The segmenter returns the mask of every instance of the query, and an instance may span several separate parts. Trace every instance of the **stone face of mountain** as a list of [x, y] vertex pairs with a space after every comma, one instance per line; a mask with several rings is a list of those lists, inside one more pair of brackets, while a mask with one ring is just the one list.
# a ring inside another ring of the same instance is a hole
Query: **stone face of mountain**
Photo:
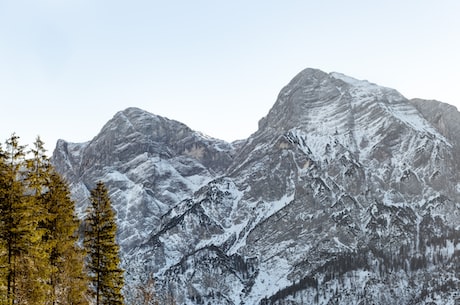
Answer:
[[193, 131], [181, 123], [151, 114], [136, 108], [129, 108], [118, 113], [103, 127], [101, 131], [92, 141], [81, 144], [68, 143], [60, 140], [53, 155], [53, 161], [58, 170], [70, 181], [74, 198], [79, 203], [78, 208], [79, 214], [83, 215], [86, 209], [89, 192], [100, 179], [108, 185], [114, 206], [117, 212], [120, 244], [125, 249], [144, 240], [157, 224], [160, 217], [182, 200], [190, 196], [201, 186], [222, 173], [231, 161], [231, 145], [222, 141], [210, 138]]
[[460, 206], [459, 113], [449, 105], [418, 100], [409, 101], [396, 91], [340, 74], [307, 69], [300, 73], [281, 91], [273, 108], [259, 123], [259, 130], [247, 139], [235, 145], [207, 138], [179, 123], [155, 116], [137, 109], [128, 109], [117, 114], [92, 141], [84, 144], [73, 144], [60, 141], [53, 157], [54, 164], [71, 182], [74, 196], [82, 208], [85, 204], [85, 195], [97, 179], [107, 182], [118, 215], [119, 233], [128, 286], [133, 288], [153, 273], [160, 292], [173, 294], [178, 304], [453, 304], [459, 300]]
[[431, 100], [413, 99], [410, 102], [416, 107], [423, 116], [426, 119], [444, 136], [452, 143], [454, 147], [457, 154], [460, 153], [460, 114], [454, 106], [436, 101]]

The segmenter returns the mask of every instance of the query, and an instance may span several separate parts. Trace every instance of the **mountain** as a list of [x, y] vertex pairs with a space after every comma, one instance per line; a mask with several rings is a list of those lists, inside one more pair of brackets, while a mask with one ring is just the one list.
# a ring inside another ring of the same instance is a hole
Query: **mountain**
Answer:
[[119, 242], [124, 251], [144, 240], [158, 223], [160, 217], [185, 198], [189, 197], [200, 187], [223, 173], [232, 160], [231, 154], [233, 147], [226, 142], [210, 138], [192, 130], [181, 123], [148, 113], [138, 108], [129, 108], [118, 113], [105, 125], [97, 136], [89, 142], [78, 144], [59, 140], [53, 155], [53, 163], [57, 169], [70, 182], [73, 196], [78, 204], [77, 209], [79, 215], [84, 215], [88, 204], [89, 192], [99, 180], [104, 181], [111, 190], [111, 198], [117, 213], [119, 233]]
[[444, 136], [448, 139], [453, 146], [455, 152], [460, 154], [460, 114], [454, 106], [436, 101], [432, 100], [412, 99], [410, 102], [417, 108], [423, 117], [427, 120]]
[[258, 130], [246, 140], [231, 144], [204, 136], [179, 123], [133, 108], [117, 113], [91, 142], [80, 144], [59, 141], [53, 156], [54, 165], [70, 182], [80, 213], [84, 214], [88, 191], [98, 179], [107, 183], [118, 218], [119, 236], [128, 287], [126, 294], [129, 301], [131, 288], [154, 274], [159, 292], [173, 294], [178, 304], [454, 304], [460, 303], [459, 284], [460, 257], [459, 210], [460, 206], [459, 113], [454, 107], [434, 101], [408, 100], [395, 90], [339, 74], [307, 69], [298, 74], [280, 93], [274, 106], [260, 122]]

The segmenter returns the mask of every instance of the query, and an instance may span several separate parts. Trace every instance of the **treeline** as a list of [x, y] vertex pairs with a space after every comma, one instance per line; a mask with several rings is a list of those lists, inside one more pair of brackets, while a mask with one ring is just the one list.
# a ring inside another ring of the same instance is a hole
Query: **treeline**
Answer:
[[[335, 257], [328, 261], [323, 265], [318, 268], [312, 273], [316, 275], [306, 276], [293, 284], [280, 290], [269, 298], [265, 298], [261, 300], [260, 305], [284, 304], [284, 301], [287, 296], [296, 296], [296, 293], [309, 288], [314, 288], [316, 292], [314, 299], [314, 304], [319, 304], [320, 289], [321, 283], [326, 283], [334, 279], [340, 279], [347, 272], [360, 269], [369, 269], [368, 260], [368, 256], [367, 252], [345, 252], [343, 253], [337, 253]], [[318, 275], [325, 275], [319, 282], [317, 274]]]
[[[409, 304], [419, 304], [429, 295], [442, 294], [458, 290], [458, 283], [447, 275], [452, 274], [458, 274], [460, 270], [460, 251], [458, 247], [460, 240], [460, 232], [453, 228], [448, 227], [439, 222], [436, 217], [431, 220], [427, 215], [422, 227], [427, 233], [429, 228], [439, 235], [427, 234], [421, 240], [418, 251], [413, 243], [400, 245], [399, 250], [379, 249], [374, 246], [369, 246], [357, 252], [350, 252], [338, 253], [308, 275], [286, 287], [280, 290], [270, 297], [266, 297], [260, 301], [260, 305], [269, 305], [292, 304], [287, 301], [290, 297], [295, 298], [297, 294], [301, 295], [310, 288], [313, 292], [310, 302], [314, 304], [320, 303], [320, 297], [329, 295], [340, 296], [341, 292], [337, 289], [343, 285], [344, 275], [349, 272], [363, 270], [370, 272], [376, 278], [372, 280], [384, 283], [389, 280], [390, 275], [403, 271], [409, 278], [413, 279], [419, 270], [432, 274], [438, 274], [440, 269], [444, 277], [435, 276], [426, 278], [418, 295]], [[338, 283], [334, 290], [330, 285], [328, 290], [326, 284], [332, 281]], [[356, 291], [358, 298], [363, 300], [365, 291]]]
[[[87, 216], [82, 224], [76, 216], [74, 203], [71, 199], [68, 185], [52, 166], [44, 148], [43, 142], [38, 137], [30, 150], [19, 143], [19, 137], [12, 135], [0, 149], [0, 305], [24, 304], [66, 304], [70, 305], [103, 304], [120, 305], [125, 303], [121, 292], [123, 285], [123, 271], [119, 266], [119, 250], [115, 240], [116, 226], [115, 217], [106, 188], [101, 181], [92, 191]], [[78, 235], [79, 228], [83, 228], [84, 238]]]

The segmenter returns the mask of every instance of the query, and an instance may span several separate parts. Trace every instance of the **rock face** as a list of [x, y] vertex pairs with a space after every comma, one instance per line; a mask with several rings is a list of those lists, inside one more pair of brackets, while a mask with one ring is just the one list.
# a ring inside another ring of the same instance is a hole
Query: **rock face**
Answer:
[[436, 101], [431, 100], [413, 99], [410, 102], [417, 108], [424, 118], [430, 122], [439, 132], [448, 139], [453, 146], [455, 152], [458, 156], [460, 153], [460, 114], [454, 106]]
[[70, 183], [74, 198], [78, 204], [78, 212], [82, 216], [86, 209], [89, 192], [99, 180], [104, 181], [110, 190], [110, 195], [117, 213], [119, 232], [118, 239], [124, 251], [139, 243], [149, 236], [150, 231], [156, 228], [160, 217], [185, 198], [190, 197], [197, 189], [217, 176], [221, 175], [232, 160], [230, 154], [233, 146], [223, 141], [210, 138], [193, 131], [184, 124], [151, 114], [136, 108], [129, 108], [118, 113], [104, 126], [99, 134], [90, 142], [79, 144], [58, 141], [53, 157], [53, 162], [58, 170], [63, 174]]
[[306, 69], [297, 75], [281, 92], [273, 108], [259, 123], [259, 130], [246, 140], [232, 144], [205, 137], [181, 124], [132, 108], [117, 114], [91, 142], [78, 145], [59, 141], [52, 160], [57, 168], [72, 184], [73, 194], [83, 215], [88, 189], [98, 180], [103, 180], [109, 187], [118, 218], [119, 236], [128, 286], [133, 288], [153, 273], [160, 292], [173, 294], [178, 304], [453, 304], [459, 301], [460, 205], [459, 114], [455, 108], [435, 101], [408, 100], [394, 90], [338, 74]]

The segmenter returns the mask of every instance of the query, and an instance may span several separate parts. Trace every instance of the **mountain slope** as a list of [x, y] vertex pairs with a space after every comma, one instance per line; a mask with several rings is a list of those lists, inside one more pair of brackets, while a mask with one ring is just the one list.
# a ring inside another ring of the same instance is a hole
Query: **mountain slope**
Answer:
[[455, 151], [460, 154], [460, 124], [458, 123], [460, 120], [460, 114], [454, 106], [436, 101], [431, 100], [413, 99], [410, 102], [416, 107], [423, 116], [425, 118], [437, 129], [439, 133], [446, 137], [454, 147]]
[[[396, 91], [340, 74], [307, 69], [300, 73], [281, 91], [273, 108], [259, 123], [259, 130], [235, 148], [229, 144], [204, 138], [186, 128], [186, 138], [195, 138], [194, 151], [206, 151], [212, 162], [186, 147], [175, 149], [177, 140], [167, 141], [173, 135], [163, 132], [173, 127], [149, 125], [155, 116], [136, 110], [143, 119], [135, 129], [127, 128], [116, 116], [91, 143], [77, 145], [61, 142], [55, 153], [55, 163], [73, 184], [76, 198], [83, 186], [101, 177], [116, 189], [112, 191], [121, 226], [120, 233], [128, 284], [135, 285], [151, 274], [156, 276], [159, 291], [172, 293], [180, 304], [453, 304], [458, 297], [459, 223], [460, 186], [457, 133], [458, 123], [443, 113], [444, 122], [438, 125], [422, 103], [409, 101]], [[148, 188], [135, 179], [136, 185], [120, 183], [119, 175], [142, 177], [146, 183], [173, 185], [169, 190], [178, 194], [173, 201], [169, 197], [151, 196], [156, 200], [142, 201], [133, 191], [145, 192]], [[196, 175], [170, 175], [160, 179], [146, 175], [151, 168], [179, 168], [176, 161], [187, 157], [187, 162], [200, 169]], [[152, 146], [170, 152], [165, 159], [140, 159], [146, 148], [138, 145], [152, 134], [164, 135], [162, 145]], [[124, 144], [133, 146], [130, 157], [120, 162]], [[119, 125], [124, 128], [118, 140], [109, 131]], [[126, 216], [126, 205], [142, 224]], [[137, 159], [139, 165], [126, 168], [124, 162]], [[142, 136], [133, 137], [133, 130], [141, 130]]]
[[188, 128], [184, 124], [151, 114], [136, 108], [129, 108], [118, 113], [104, 126], [99, 134], [90, 142], [78, 144], [59, 141], [53, 155], [53, 162], [57, 168], [71, 183], [73, 196], [78, 203], [78, 211], [82, 216], [86, 209], [89, 192], [99, 180], [104, 181], [109, 189], [113, 204], [117, 212], [119, 232], [119, 242], [123, 248], [129, 248], [145, 239], [156, 226], [159, 217], [182, 200], [190, 196], [202, 185], [222, 173], [232, 158], [230, 154], [232, 146], [225, 142], [207, 137]]

